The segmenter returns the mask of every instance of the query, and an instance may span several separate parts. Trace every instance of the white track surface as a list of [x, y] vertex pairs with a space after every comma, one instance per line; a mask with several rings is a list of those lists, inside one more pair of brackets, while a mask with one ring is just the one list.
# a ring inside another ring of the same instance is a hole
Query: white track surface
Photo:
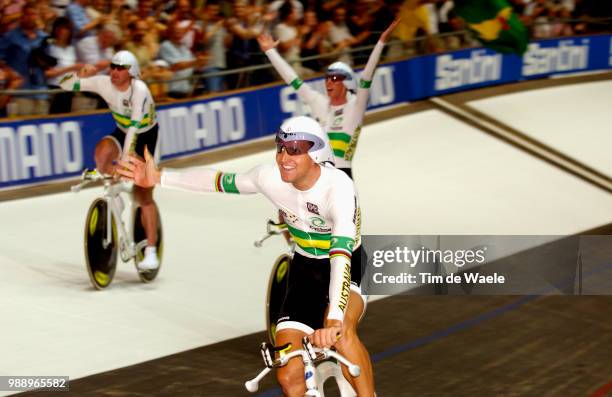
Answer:
[[612, 81], [605, 81], [563, 86], [530, 91], [472, 101], [469, 105], [513, 127], [598, 171], [612, 178], [612, 157], [610, 149], [612, 148]]
[[[0, 244], [0, 324], [3, 340], [0, 358], [0, 375], [65, 375], [76, 378], [129, 365], [264, 329], [264, 292], [272, 261], [284, 249], [280, 238], [268, 240], [261, 250], [252, 246], [265, 230], [265, 221], [277, 213], [263, 196], [201, 195], [158, 189], [156, 195], [164, 223], [165, 245], [164, 263], [159, 278], [149, 286], [139, 283], [133, 264], [120, 264], [114, 281], [107, 291], [93, 291], [85, 269], [82, 247], [84, 217], [89, 204], [100, 189], [90, 189], [77, 194], [65, 193], [0, 203], [3, 232]], [[571, 234], [612, 222], [612, 201], [610, 195], [537, 159], [531, 157], [435, 110], [365, 126], [356, 158], [355, 173], [362, 204], [365, 234]], [[609, 110], [598, 107], [600, 114], [591, 113], [591, 94], [577, 86], [510, 95], [511, 99], [538, 96], [537, 113], [529, 115], [530, 125], [542, 133], [551, 129], [550, 120], [570, 116], [557, 114], [560, 93], [571, 88], [573, 117], [607, 131]], [[563, 151], [610, 171], [610, 156], [600, 158], [603, 149], [609, 153], [610, 143], [595, 145], [585, 145], [586, 136], [575, 131], [577, 123], [556, 122], [554, 132], [564, 136]], [[226, 171], [245, 171], [258, 163], [273, 161], [273, 151], [213, 165]], [[606, 105], [610, 105], [610, 83], [587, 84], [589, 90], [607, 90]], [[518, 128], [517, 116], [504, 121]], [[503, 97], [487, 100], [506, 105]], [[488, 111], [496, 107], [485, 102]], [[521, 106], [531, 99], [518, 100]]]

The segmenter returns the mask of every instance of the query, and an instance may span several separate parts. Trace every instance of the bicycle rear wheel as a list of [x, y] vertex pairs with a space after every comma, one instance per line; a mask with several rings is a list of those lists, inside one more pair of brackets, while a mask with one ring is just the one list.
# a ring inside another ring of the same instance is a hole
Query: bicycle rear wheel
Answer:
[[109, 286], [113, 279], [115, 273], [117, 260], [117, 231], [114, 218], [111, 215], [111, 227], [110, 240], [105, 246], [104, 241], [107, 236], [107, 229], [108, 225], [107, 220], [108, 213], [107, 208], [107, 202], [101, 198], [97, 198], [92, 203], [88, 211], [85, 224], [84, 239], [84, 249], [87, 268], [90, 280], [92, 284], [96, 289], [100, 290]]
[[[159, 262], [159, 267], [154, 270], [144, 272], [142, 271], [138, 271], [139, 278], [142, 282], [147, 283], [152, 282], [157, 276], [162, 264], [163, 246], [163, 242], [162, 223], [159, 211], [157, 205], [156, 206], [157, 218], [157, 241], [156, 245], [157, 251], [157, 255]], [[137, 244], [146, 238], [146, 234], [141, 219], [141, 207], [138, 206], [133, 212], [133, 241]], [[135, 265], [144, 259], [144, 247], [137, 251], [134, 261]]]
[[276, 261], [272, 269], [269, 280], [266, 301], [266, 322], [269, 340], [274, 346], [275, 344], [276, 324], [280, 313], [281, 307], [287, 291], [288, 285], [288, 276], [291, 260], [291, 256], [287, 254], [282, 254]]

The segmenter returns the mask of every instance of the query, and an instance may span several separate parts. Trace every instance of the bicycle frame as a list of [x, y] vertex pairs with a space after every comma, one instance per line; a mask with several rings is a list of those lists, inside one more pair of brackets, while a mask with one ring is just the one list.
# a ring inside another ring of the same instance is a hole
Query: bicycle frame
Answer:
[[[103, 243], [104, 248], [108, 247], [112, 240], [112, 224], [111, 215], [114, 220], [118, 227], [119, 251], [122, 261], [126, 262], [135, 257], [138, 251], [146, 246], [146, 240], [137, 243], [133, 241], [131, 234], [127, 232], [126, 225], [122, 218], [122, 214], [115, 201], [114, 198], [118, 196], [123, 192], [127, 193], [131, 192], [131, 187], [127, 187], [121, 182], [115, 183], [111, 176], [102, 174], [96, 170], [85, 170], [80, 178], [84, 181], [71, 187], [72, 192], [77, 193], [84, 187], [91, 183], [101, 181], [103, 182], [103, 193], [102, 197], [107, 204], [107, 213], [106, 220], [107, 222], [106, 233]], [[132, 207], [132, 200], [130, 196], [129, 203]]]

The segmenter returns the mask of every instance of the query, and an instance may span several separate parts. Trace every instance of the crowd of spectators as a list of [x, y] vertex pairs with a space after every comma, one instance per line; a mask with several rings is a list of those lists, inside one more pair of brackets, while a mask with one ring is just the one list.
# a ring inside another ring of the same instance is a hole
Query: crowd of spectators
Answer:
[[[0, 0], [0, 90], [13, 88], [34, 89], [56, 88], [64, 74], [76, 71], [86, 64], [94, 65], [101, 72], [106, 71], [113, 53], [121, 48], [132, 51], [139, 61], [144, 79], [148, 81], [156, 100], [179, 99], [201, 94], [251, 86], [277, 79], [270, 69], [230, 74], [214, 74], [230, 69], [245, 68], [266, 62], [255, 38], [263, 32], [270, 32], [279, 42], [278, 49], [302, 77], [316, 73], [336, 59], [354, 65], [364, 63], [375, 40], [396, 15], [402, 18], [386, 53], [387, 57], [399, 57], [426, 52], [451, 50], [476, 44], [454, 12], [452, 0], [125, 0]], [[542, 38], [589, 33], [598, 26], [575, 21], [590, 16], [609, 16], [610, 1], [584, 0], [509, 0], [516, 12], [536, 38]], [[72, 109], [90, 109], [99, 105], [95, 97], [72, 97], [71, 93], [49, 95], [41, 94], [13, 97], [10, 114], [35, 114], [68, 112]], [[0, 116], [5, 115], [9, 97], [0, 93]]]

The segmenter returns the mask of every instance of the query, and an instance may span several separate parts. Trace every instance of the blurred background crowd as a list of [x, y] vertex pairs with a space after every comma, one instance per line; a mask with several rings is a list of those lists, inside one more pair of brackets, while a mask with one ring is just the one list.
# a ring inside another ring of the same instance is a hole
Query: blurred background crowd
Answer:
[[[386, 50], [385, 59], [393, 59], [433, 52], [439, 52], [477, 45], [453, 11], [453, 0], [148, 0], [0, 0], [0, 116], [55, 113], [94, 109], [100, 106], [97, 97], [54, 91], [65, 74], [76, 71], [86, 64], [93, 64], [102, 74], [107, 70], [113, 53], [121, 49], [133, 51], [140, 63], [142, 74], [157, 101], [174, 100], [277, 81], [277, 75], [268, 67], [265, 55], [260, 51], [256, 38], [261, 32], [270, 32], [279, 42], [278, 49], [303, 78], [318, 73], [336, 59], [357, 66], [366, 62], [371, 47], [396, 15], [403, 18]], [[610, 31], [611, 0], [509, 0], [533, 38], [548, 38]], [[5, 91], [15, 89], [42, 90], [28, 95], [10, 95]]]

